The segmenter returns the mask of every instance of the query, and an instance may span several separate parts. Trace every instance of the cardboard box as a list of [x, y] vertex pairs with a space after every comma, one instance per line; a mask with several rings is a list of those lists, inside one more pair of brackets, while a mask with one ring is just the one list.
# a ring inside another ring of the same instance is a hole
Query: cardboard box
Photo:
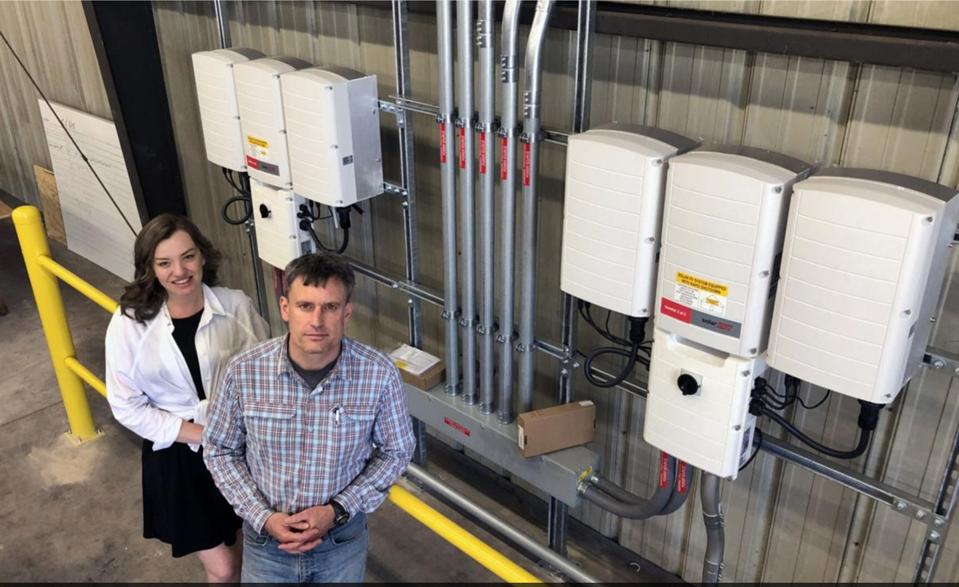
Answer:
[[592, 401], [587, 400], [560, 405], [520, 414], [517, 419], [518, 431], [518, 445], [524, 457], [534, 456], [584, 444], [593, 440], [595, 429], [595, 406]]
[[388, 354], [399, 370], [404, 381], [413, 385], [422, 390], [430, 390], [443, 380], [445, 373], [444, 363], [439, 358], [414, 347], [404, 344]]

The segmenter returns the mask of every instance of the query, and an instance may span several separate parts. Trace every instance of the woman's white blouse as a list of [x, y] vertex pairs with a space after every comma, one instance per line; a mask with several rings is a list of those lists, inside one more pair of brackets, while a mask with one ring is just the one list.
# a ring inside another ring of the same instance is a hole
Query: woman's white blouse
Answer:
[[[172, 335], [174, 326], [165, 302], [154, 319], [141, 323], [116, 311], [108, 327], [105, 341], [107, 398], [116, 419], [123, 425], [145, 439], [153, 441], [155, 451], [167, 448], [175, 442], [184, 419], [204, 424], [208, 402], [215, 394], [222, 373], [231, 357], [269, 336], [268, 325], [257, 313], [251, 300], [241, 291], [218, 287], [211, 288], [203, 284], [204, 305], [195, 340], [202, 381], [207, 399], [200, 401], [187, 365]], [[199, 445], [190, 445], [195, 452]]]

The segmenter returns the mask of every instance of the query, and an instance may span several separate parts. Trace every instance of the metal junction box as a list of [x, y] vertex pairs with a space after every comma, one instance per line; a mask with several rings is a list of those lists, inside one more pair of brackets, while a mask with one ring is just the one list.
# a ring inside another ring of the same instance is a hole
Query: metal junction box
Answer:
[[890, 403], [919, 368], [928, 343], [959, 215], [959, 200], [956, 189], [899, 174], [869, 170], [829, 169], [795, 185], [789, 212], [781, 277], [770, 334], [769, 365], [809, 382], [855, 398], [876, 403]]
[[517, 425], [500, 423], [496, 414], [482, 414], [479, 405], [466, 405], [460, 397], [446, 395], [443, 383], [432, 391], [423, 391], [409, 384], [404, 384], [411, 416], [434, 428], [449, 438], [478, 453], [495, 464], [547, 494], [572, 507], [577, 507], [582, 500], [578, 492], [578, 484], [591, 473], [596, 473], [600, 463], [598, 454], [582, 446], [569, 448], [538, 456], [523, 457], [518, 446]]
[[344, 68], [313, 68], [282, 74], [281, 80], [286, 128], [293, 182], [297, 193], [318, 203], [336, 207], [347, 206], [383, 193], [383, 177], [376, 76], [363, 74]]
[[222, 167], [238, 171], [246, 171], [247, 167], [244, 150], [236, 88], [234, 77], [234, 65], [263, 57], [262, 53], [251, 49], [233, 48], [193, 53], [192, 59], [203, 137], [207, 158], [210, 162]]
[[798, 160], [764, 150], [733, 146], [699, 150], [675, 157], [670, 162], [664, 211], [657, 291], [656, 327], [722, 352], [744, 357], [756, 357], [765, 350], [779, 266], [786, 212], [793, 183], [808, 176], [811, 166]]
[[660, 243], [660, 225], [668, 159], [698, 146], [695, 141], [661, 129], [621, 123], [614, 123], [568, 137], [560, 287], [565, 293], [628, 316], [647, 317], [653, 313], [656, 272], [656, 258]]
[[264, 183], [283, 189], [292, 188], [280, 79], [281, 74], [309, 67], [309, 63], [299, 59], [288, 57], [259, 59], [237, 64], [234, 68], [244, 147], [244, 152], [250, 176]]

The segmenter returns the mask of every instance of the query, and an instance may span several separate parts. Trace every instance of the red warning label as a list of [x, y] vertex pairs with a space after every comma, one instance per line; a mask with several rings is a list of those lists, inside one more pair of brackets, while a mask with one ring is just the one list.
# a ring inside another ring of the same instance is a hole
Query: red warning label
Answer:
[[464, 426], [460, 424], [448, 417], [444, 417], [444, 423], [448, 426], [466, 436], [470, 436], [470, 430]]
[[659, 484], [661, 488], [665, 488], [669, 485], [668, 470], [668, 462], [669, 456], [666, 452], [661, 452], [660, 455], [659, 480]]
[[484, 175], [486, 174], [487, 164], [486, 136], [485, 131], [480, 133], [479, 152], [480, 163], [479, 166], [480, 170], [480, 174]]
[[465, 169], [466, 165], [466, 130], [463, 126], [459, 130], [459, 165], [460, 169]]
[[446, 123], [442, 121], [439, 125], [440, 137], [440, 142], [439, 146], [440, 154], [440, 163], [444, 165], [447, 161], [447, 151], [446, 128]]
[[685, 494], [688, 490], [687, 477], [686, 472], [688, 465], [684, 462], [678, 460], [678, 479], [677, 488], [680, 494]]
[[508, 164], [508, 137], [503, 137], [501, 141], [501, 169], [500, 180], [507, 180], [509, 171]]
[[530, 143], [524, 143], [523, 172], [523, 186], [530, 186], [531, 163]]
[[692, 309], [677, 303], [664, 297], [665, 298], [661, 298], [661, 305], [660, 309], [663, 315], [673, 318], [686, 323], [691, 323], [692, 319]]

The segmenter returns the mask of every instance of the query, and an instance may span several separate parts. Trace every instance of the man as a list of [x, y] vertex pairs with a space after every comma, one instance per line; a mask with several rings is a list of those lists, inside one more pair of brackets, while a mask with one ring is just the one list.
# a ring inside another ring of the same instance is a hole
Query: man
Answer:
[[399, 374], [388, 357], [343, 335], [352, 311], [350, 298], [356, 277], [344, 258], [324, 253], [299, 257], [287, 266], [279, 310], [290, 332], [241, 353], [231, 361], [213, 403], [203, 437], [204, 459], [217, 486], [244, 522], [243, 582], [361, 582], [364, 576], [367, 550], [367, 513], [374, 511], [385, 499], [389, 488], [405, 469], [413, 455], [414, 439]]

